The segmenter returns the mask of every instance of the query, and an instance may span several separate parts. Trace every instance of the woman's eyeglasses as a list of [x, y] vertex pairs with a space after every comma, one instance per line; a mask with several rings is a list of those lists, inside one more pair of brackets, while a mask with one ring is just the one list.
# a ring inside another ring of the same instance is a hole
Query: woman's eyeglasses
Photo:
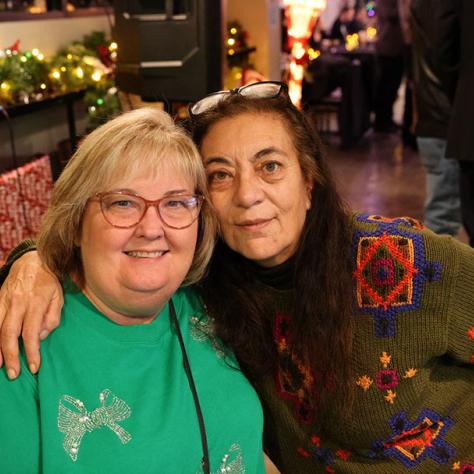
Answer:
[[202, 195], [173, 195], [152, 201], [145, 199], [140, 196], [118, 191], [103, 193], [97, 193], [96, 198], [100, 203], [102, 213], [106, 221], [113, 226], [119, 228], [130, 228], [139, 224], [145, 215], [147, 209], [151, 206], [156, 208], [161, 219], [166, 226], [175, 229], [183, 229], [192, 225], [194, 221], [198, 218], [204, 198]]
[[189, 106], [189, 113], [192, 118], [210, 110], [218, 104], [222, 100], [230, 95], [237, 94], [250, 98], [263, 99], [275, 98], [283, 93], [288, 95], [288, 88], [285, 83], [274, 81], [266, 81], [262, 82], [258, 82], [230, 90], [225, 90], [213, 93], [194, 103]]

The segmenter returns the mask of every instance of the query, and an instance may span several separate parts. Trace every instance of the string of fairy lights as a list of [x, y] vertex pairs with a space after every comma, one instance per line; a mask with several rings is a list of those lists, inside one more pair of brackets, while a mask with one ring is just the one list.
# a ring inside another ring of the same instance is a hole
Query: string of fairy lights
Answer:
[[0, 51], [0, 104], [9, 107], [43, 100], [49, 97], [80, 90], [86, 90], [84, 99], [87, 106], [90, 120], [92, 126], [98, 125], [120, 109], [114, 78], [115, 64], [117, 56], [117, 44], [113, 41], [107, 41], [103, 32], [95, 32], [90, 35], [86, 36], [82, 42], [75, 42], [61, 49], [53, 57], [47, 58], [37, 47], [27, 51], [21, 51], [19, 41], [10, 47]]

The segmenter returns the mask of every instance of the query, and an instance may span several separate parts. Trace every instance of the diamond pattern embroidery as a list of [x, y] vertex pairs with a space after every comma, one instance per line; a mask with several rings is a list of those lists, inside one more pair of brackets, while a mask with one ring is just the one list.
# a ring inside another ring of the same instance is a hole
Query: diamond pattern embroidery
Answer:
[[359, 250], [357, 258], [357, 269], [355, 273], [357, 281], [357, 292], [359, 307], [382, 308], [386, 310], [391, 306], [397, 306], [412, 304], [413, 292], [413, 277], [418, 271], [414, 266], [414, 259], [413, 242], [409, 239], [399, 235], [384, 235], [380, 237], [362, 237], [359, 244]]
[[375, 336], [380, 337], [395, 337], [396, 317], [398, 313], [419, 308], [425, 282], [432, 282], [440, 279], [441, 273], [441, 267], [439, 263], [426, 261], [424, 243], [422, 235], [405, 229], [411, 227], [417, 227], [410, 221], [404, 218], [396, 219], [376, 219], [372, 216], [359, 216], [357, 220], [377, 225], [375, 231], [359, 232], [355, 233], [354, 248], [354, 256], [356, 263], [356, 269], [354, 275], [356, 282], [356, 295], [358, 307], [364, 312], [371, 313], [374, 317]]
[[419, 464], [427, 458], [431, 458], [440, 464], [446, 464], [455, 453], [455, 449], [443, 439], [448, 429], [454, 424], [450, 418], [442, 417], [437, 413], [429, 409], [423, 409], [419, 416], [413, 423], [409, 421], [406, 413], [403, 411], [395, 415], [390, 419], [389, 424], [392, 430], [392, 437], [384, 441], [377, 441], [374, 445], [374, 449], [370, 455], [374, 457], [392, 457], [397, 459], [409, 469]]

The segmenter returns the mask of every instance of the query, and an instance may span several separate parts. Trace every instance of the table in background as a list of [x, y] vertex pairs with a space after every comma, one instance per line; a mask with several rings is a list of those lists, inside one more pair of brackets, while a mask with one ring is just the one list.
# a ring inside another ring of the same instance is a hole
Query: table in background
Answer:
[[[370, 113], [373, 107], [375, 83], [375, 54], [372, 48], [360, 48], [349, 52], [343, 47], [333, 47], [328, 50], [322, 51], [320, 56], [309, 64], [306, 73], [306, 77], [303, 83], [303, 103], [310, 108], [314, 108], [316, 115], [319, 107], [331, 103], [337, 105], [338, 129], [342, 146], [348, 147], [357, 142], [360, 138], [370, 127]], [[330, 98], [331, 94], [339, 87], [341, 91], [340, 97], [337, 101]]]

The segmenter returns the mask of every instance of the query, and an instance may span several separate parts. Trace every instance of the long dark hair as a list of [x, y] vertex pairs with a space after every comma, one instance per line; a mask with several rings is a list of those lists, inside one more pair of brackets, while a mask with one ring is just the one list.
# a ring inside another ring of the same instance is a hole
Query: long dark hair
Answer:
[[[206, 113], [194, 118], [192, 128], [194, 139], [199, 148], [210, 127], [221, 120], [243, 114], [268, 115], [280, 118], [293, 141], [304, 177], [313, 183], [311, 202], [295, 257], [295, 268], [293, 286], [297, 296], [292, 313], [291, 348], [318, 377], [313, 392], [315, 405], [327, 386], [343, 391], [345, 401], [351, 398], [349, 364], [353, 335], [353, 298], [350, 218], [336, 190], [330, 173], [322, 157], [320, 142], [311, 124], [302, 113], [293, 106], [286, 96], [269, 99], [252, 99], [233, 94]], [[207, 276], [200, 286], [200, 291], [210, 314], [214, 318], [218, 336], [234, 351], [242, 365], [252, 374], [267, 373], [275, 368], [277, 357], [274, 338], [271, 328], [271, 319], [276, 316], [269, 313], [271, 295], [259, 283], [252, 271], [252, 265], [242, 256], [234, 252], [221, 241], [217, 245]]]

